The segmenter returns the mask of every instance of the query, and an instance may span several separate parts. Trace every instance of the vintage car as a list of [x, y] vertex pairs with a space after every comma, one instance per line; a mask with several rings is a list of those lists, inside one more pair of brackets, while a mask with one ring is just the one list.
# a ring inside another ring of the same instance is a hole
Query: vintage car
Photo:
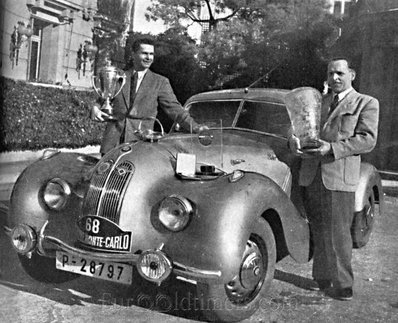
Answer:
[[[159, 131], [140, 131], [140, 140], [122, 144], [99, 159], [83, 154], [47, 150], [42, 157], [22, 172], [13, 189], [6, 230], [26, 272], [37, 280], [49, 282], [64, 282], [81, 274], [122, 284], [133, 284], [133, 269], [144, 279], [159, 285], [172, 278], [195, 285], [202, 309], [207, 319], [218, 321], [239, 321], [252, 315], [271, 287], [276, 262], [288, 256], [301, 263], [311, 259], [311, 236], [295, 175], [300, 159], [289, 152], [286, 135], [291, 123], [283, 100], [288, 90], [266, 89], [235, 89], [201, 93], [190, 98], [184, 106], [196, 121], [209, 126], [198, 133], [183, 132], [177, 125], [166, 135], [160, 121], [156, 120]], [[364, 162], [361, 167], [361, 181], [356, 194], [353, 234], [354, 246], [359, 247], [365, 244], [371, 231], [377, 202], [382, 206], [383, 196], [380, 178], [375, 168]]]

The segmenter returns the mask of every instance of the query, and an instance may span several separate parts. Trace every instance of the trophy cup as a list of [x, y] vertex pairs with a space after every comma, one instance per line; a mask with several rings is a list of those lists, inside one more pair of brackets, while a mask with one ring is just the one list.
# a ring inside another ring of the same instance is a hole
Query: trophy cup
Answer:
[[293, 90], [286, 95], [285, 102], [291, 122], [293, 134], [299, 138], [302, 151], [317, 148], [321, 145], [319, 141], [320, 137], [321, 102], [322, 98], [321, 93], [316, 89], [309, 87], [301, 87]]
[[119, 94], [126, 82], [126, 76], [123, 70], [108, 64], [108, 65], [100, 69], [97, 76], [93, 75], [91, 81], [92, 81], [92, 85], [95, 91], [104, 101], [101, 107], [101, 111], [102, 111], [110, 116], [106, 120], [114, 120], [113, 109], [111, 102], [115, 97]]

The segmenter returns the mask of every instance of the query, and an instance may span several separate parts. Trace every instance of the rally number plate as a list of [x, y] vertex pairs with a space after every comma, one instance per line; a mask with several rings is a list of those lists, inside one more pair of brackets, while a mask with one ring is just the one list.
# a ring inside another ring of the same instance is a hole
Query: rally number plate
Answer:
[[57, 269], [97, 278], [110, 281], [126, 284], [132, 284], [133, 267], [132, 265], [113, 262], [92, 259], [85, 257], [77, 257], [61, 251], [56, 251], [56, 267]]

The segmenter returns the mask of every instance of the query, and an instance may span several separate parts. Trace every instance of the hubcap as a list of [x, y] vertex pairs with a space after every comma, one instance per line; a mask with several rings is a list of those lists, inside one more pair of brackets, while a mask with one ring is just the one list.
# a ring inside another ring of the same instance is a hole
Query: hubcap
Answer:
[[[248, 241], [248, 246], [250, 243], [249, 253], [243, 261], [240, 272], [240, 277], [241, 283], [244, 288], [251, 289], [255, 288], [261, 278], [261, 275], [263, 271], [263, 265], [261, 256], [260, 251], [255, 243]], [[248, 247], [245, 248], [248, 249]]]
[[249, 240], [246, 245], [245, 251], [243, 255], [239, 273], [226, 286], [227, 293], [231, 301], [242, 305], [251, 301], [257, 294], [260, 289], [264, 279], [266, 270], [265, 271], [263, 258], [259, 247], [253, 240]]

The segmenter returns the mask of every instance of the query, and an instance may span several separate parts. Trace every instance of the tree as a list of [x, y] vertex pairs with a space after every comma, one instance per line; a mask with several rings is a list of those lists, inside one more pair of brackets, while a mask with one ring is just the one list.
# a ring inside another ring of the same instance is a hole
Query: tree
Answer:
[[[265, 86], [271, 84], [281, 87], [292, 87], [303, 84], [311, 85], [318, 84], [324, 76], [323, 58], [327, 55], [327, 47], [326, 42], [335, 31], [335, 25], [331, 16], [327, 11], [329, 4], [327, 0], [288, 0], [270, 1], [242, 0], [218, 1], [214, 0], [198, 1], [156, 0], [149, 9], [150, 13], [148, 17], [152, 19], [161, 18], [171, 26], [187, 26], [187, 21], [209, 24], [210, 30], [202, 35], [198, 57], [201, 64], [209, 77], [209, 86], [214, 87], [237, 86], [246, 86], [268, 73], [268, 77], [263, 77], [263, 84], [257, 82], [256, 86]], [[209, 11], [209, 19], [200, 19], [199, 10], [201, 2]]]
[[[186, 22], [205, 24], [209, 24], [209, 31], [214, 30], [220, 22], [225, 22], [235, 17], [252, 17], [262, 8], [266, 8], [267, 4], [278, 1], [262, 0], [201, 0], [194, 1], [190, 0], [151, 0], [152, 5], [148, 9], [147, 20], [156, 20], [160, 18], [167, 24], [170, 26], [177, 26], [183, 24]], [[206, 18], [201, 17], [202, 9], [207, 13]], [[284, 3], [289, 1], [288, 0], [282, 0], [278, 2]]]
[[[199, 54], [199, 59], [206, 64], [208, 72], [211, 76], [213, 87], [247, 86], [264, 75], [262, 87], [268, 85], [266, 81], [271, 80], [276, 73], [288, 65], [292, 71], [287, 73], [285, 79], [278, 77], [278, 83], [274, 86], [285, 87], [305, 82], [309, 85], [318, 84], [320, 77], [314, 77], [313, 73], [308, 73], [315, 64], [322, 64], [322, 58], [326, 56], [327, 48], [324, 42], [334, 30], [333, 20], [327, 10], [327, 2], [323, 0], [304, 0], [302, 1], [284, 1], [268, 3], [265, 9], [251, 10], [254, 15], [248, 15], [248, 10], [244, 13], [244, 17], [237, 16], [226, 22], [220, 23], [215, 30], [206, 33], [202, 39], [202, 44]], [[324, 65], [314, 69], [318, 73]], [[268, 72], [270, 77], [265, 77]], [[260, 82], [255, 86], [261, 86]]]
[[172, 28], [161, 34], [156, 37], [157, 42], [155, 51], [155, 59], [151, 69], [168, 77], [176, 95], [182, 103], [193, 94], [207, 89], [203, 86], [204, 82], [199, 81], [203, 78], [202, 70], [199, 66], [197, 58], [198, 49], [193, 39], [186, 33], [185, 29], [177, 28]]

